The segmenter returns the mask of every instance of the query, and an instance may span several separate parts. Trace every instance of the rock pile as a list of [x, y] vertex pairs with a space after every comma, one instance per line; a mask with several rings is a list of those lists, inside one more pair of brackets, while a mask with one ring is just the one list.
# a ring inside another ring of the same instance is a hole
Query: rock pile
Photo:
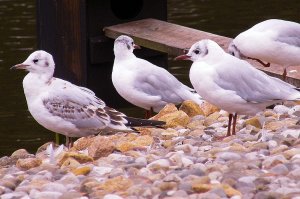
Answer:
[[287, 198], [300, 199], [300, 127], [299, 123], [300, 105], [290, 103], [275, 106], [254, 117], [239, 116], [237, 127], [237, 135], [224, 138], [228, 120], [227, 113], [207, 103], [200, 107], [190, 101], [185, 101], [178, 110], [172, 103], [168, 105], [159, 113], [152, 118], [167, 121], [166, 128], [139, 128], [139, 133], [120, 133], [109, 136], [97, 136], [78, 139], [70, 150], [57, 146], [52, 150], [52, 144], [48, 143], [40, 147], [36, 154], [30, 154], [24, 149], [17, 150], [9, 157], [0, 157], [0, 193], [2, 199], [19, 198], [25, 199], [30, 198], [56, 199], [92, 198], [118, 199], [123, 198], [136, 199], [147, 198], [184, 199], [219, 198], [244, 199]]

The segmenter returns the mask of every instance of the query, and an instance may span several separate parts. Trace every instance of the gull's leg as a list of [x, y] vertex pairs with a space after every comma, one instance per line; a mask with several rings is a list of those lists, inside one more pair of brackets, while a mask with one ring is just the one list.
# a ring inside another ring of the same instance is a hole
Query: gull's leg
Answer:
[[151, 116], [152, 118], [152, 116], [154, 112], [152, 107], [151, 106], [150, 110], [146, 110], [145, 117], [145, 119], [149, 119]]
[[150, 114], [148, 109], [147, 111], [146, 109], [145, 115], [145, 119], [148, 119]]
[[284, 71], [282, 77], [284, 82], [285, 80], [286, 82], [287, 74], [287, 68], [285, 66]]
[[67, 146], [69, 150], [73, 145], [73, 142], [72, 137], [70, 137], [66, 136], [66, 148]]
[[255, 58], [247, 57], [249, 59], [254, 60], [258, 62], [265, 67], [270, 67], [270, 63], [264, 63], [264, 62], [260, 60]]
[[227, 135], [225, 136], [230, 136], [231, 134], [231, 125], [233, 114], [230, 113], [229, 116], [228, 127], [227, 131]]
[[235, 135], [236, 133], [236, 127], [237, 117], [237, 113], [235, 113], [233, 117], [233, 124], [232, 135]]
[[55, 133], [55, 142], [58, 146], [59, 144], [59, 139], [60, 141], [59, 137], [59, 134], [57, 133]]

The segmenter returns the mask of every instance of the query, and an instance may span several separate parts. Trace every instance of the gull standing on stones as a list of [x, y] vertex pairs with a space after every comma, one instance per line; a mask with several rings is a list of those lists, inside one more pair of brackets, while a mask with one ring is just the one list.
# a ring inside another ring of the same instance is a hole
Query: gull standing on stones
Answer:
[[23, 69], [29, 72], [25, 77], [23, 81], [23, 87], [29, 111], [35, 120], [44, 127], [54, 132], [62, 134], [66, 136], [67, 147], [72, 143], [69, 137], [82, 137], [91, 135], [106, 131], [133, 131], [130, 127], [137, 126], [159, 126], [164, 124], [164, 122], [151, 120], [147, 120], [128, 117], [124, 114], [116, 110], [105, 105], [105, 104], [101, 99], [97, 98], [93, 92], [86, 88], [77, 86], [67, 81], [53, 77], [55, 65], [52, 55], [44, 51], [40, 50], [32, 53], [23, 63], [13, 66], [12, 69]]
[[[255, 25], [251, 28], [241, 33], [233, 40], [228, 49], [229, 53], [239, 58], [243, 59], [247, 58], [257, 60], [262, 64], [267, 67], [272, 63], [280, 65], [284, 67], [283, 79], [285, 80], [287, 73], [286, 68], [289, 66], [296, 66], [300, 65], [300, 24], [294, 22], [276, 19], [270, 19], [259, 23]], [[261, 61], [270, 62], [267, 64], [265, 64]]]
[[192, 100], [199, 104], [203, 103], [202, 98], [191, 88], [183, 84], [165, 69], [157, 66], [143, 59], [136, 57], [133, 52], [134, 48], [139, 48], [139, 46], [135, 45], [133, 39], [125, 35], [121, 35], [114, 41], [114, 51], [115, 57], [112, 74], [112, 82], [118, 93], [129, 102], [139, 107], [146, 109], [146, 117], [150, 117], [153, 111], [157, 112], [163, 108], [168, 103], [172, 103], [177, 104], [181, 103], [185, 100]]
[[193, 61], [189, 75], [191, 82], [195, 89], [204, 99], [229, 113], [229, 118], [227, 136], [231, 135], [231, 122], [233, 116], [233, 125], [232, 134], [235, 134], [235, 129], [237, 117], [238, 114], [247, 115], [253, 115], [265, 109], [266, 107], [275, 103], [287, 100], [300, 100], [300, 92], [293, 86], [277, 78], [272, 77], [255, 68], [247, 62], [239, 59], [227, 53], [215, 42], [211, 40], [202, 40], [192, 45], [192, 46], [187, 54], [176, 57], [177, 60], [189, 60]]

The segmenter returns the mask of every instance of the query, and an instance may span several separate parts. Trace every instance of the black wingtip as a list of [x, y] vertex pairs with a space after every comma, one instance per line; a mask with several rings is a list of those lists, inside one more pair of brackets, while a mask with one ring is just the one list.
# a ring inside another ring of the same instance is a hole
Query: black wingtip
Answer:
[[151, 127], [158, 127], [162, 126], [166, 124], [164, 121], [152, 120], [144, 119], [129, 117], [125, 117], [125, 119], [129, 122], [126, 125], [126, 126], [135, 127], [147, 126], [149, 127], [153, 126]]

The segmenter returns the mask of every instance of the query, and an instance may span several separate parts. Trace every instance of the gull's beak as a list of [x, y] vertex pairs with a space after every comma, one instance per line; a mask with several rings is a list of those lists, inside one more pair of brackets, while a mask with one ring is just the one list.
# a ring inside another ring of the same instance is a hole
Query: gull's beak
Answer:
[[138, 45], [135, 44], [133, 45], [134, 49], [140, 49], [142, 48]]
[[191, 56], [185, 54], [183, 55], [182, 55], [175, 57], [175, 60], [190, 60]]
[[9, 69], [25, 69], [30, 65], [24, 64], [18, 64], [13, 66]]

